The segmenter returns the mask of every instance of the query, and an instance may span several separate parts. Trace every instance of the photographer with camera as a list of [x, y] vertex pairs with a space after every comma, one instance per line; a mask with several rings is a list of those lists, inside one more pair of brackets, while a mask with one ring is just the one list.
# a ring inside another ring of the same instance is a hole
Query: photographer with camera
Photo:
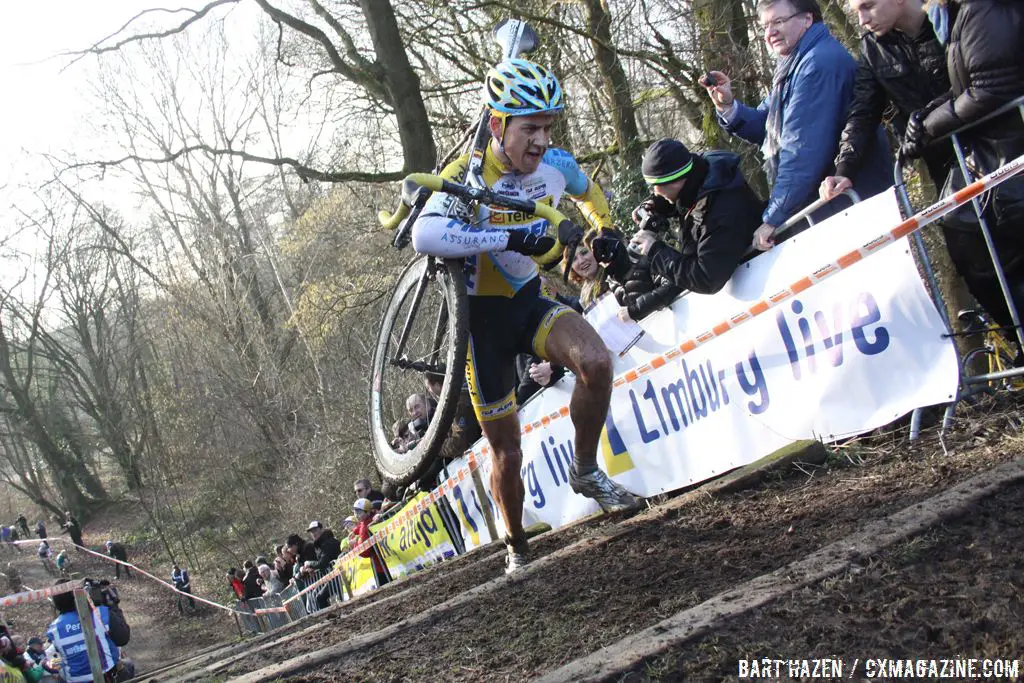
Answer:
[[[633, 237], [629, 246], [632, 251], [646, 257], [653, 282], [664, 280], [681, 289], [701, 294], [714, 294], [724, 287], [743, 258], [759, 226], [765, 204], [756, 196], [741, 173], [739, 155], [718, 150], [694, 155], [677, 139], [663, 139], [656, 142], [646, 151], [642, 165], [643, 176], [653, 192], [634, 213], [634, 218], [643, 227]], [[621, 263], [623, 250], [614, 238], [594, 239], [594, 251], [598, 261], [604, 264]], [[658, 240], [653, 227], [664, 233], [672, 217], [680, 220], [679, 252]]]
[[[607, 285], [621, 307], [618, 316], [624, 322], [641, 320], [656, 310], [670, 305], [682, 289], [664, 275], [660, 275], [652, 268], [651, 259], [630, 246], [624, 246], [617, 234], [606, 232], [593, 240], [594, 255], [602, 264]], [[634, 219], [638, 224], [638, 229], [656, 237], [668, 233], [670, 226], [667, 216], [652, 212], [641, 206], [634, 211]], [[667, 245], [657, 251], [656, 258], [661, 259], [670, 258], [670, 254], [679, 254]]]
[[[134, 667], [130, 661], [122, 657], [119, 649], [130, 641], [130, 629], [119, 606], [119, 599], [116, 588], [105, 580], [83, 579], [83, 585], [96, 608], [92, 613], [93, 627], [97, 635], [97, 644], [105, 681], [127, 680], [134, 675]], [[68, 683], [85, 683], [93, 680], [84, 634], [77, 610], [73, 591], [52, 596], [51, 600], [59, 616], [47, 627], [46, 636], [60, 656], [61, 678]], [[62, 579], [57, 585], [68, 582]]]

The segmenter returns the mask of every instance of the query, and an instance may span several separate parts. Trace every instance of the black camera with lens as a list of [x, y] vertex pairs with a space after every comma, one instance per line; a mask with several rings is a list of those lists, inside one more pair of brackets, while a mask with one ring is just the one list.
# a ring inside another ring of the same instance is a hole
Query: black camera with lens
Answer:
[[654, 212], [644, 205], [640, 205], [636, 210], [636, 215], [640, 220], [638, 226], [638, 230], [646, 230], [658, 234], [666, 232], [670, 229], [669, 217], [661, 213]]
[[83, 586], [87, 591], [94, 605], [99, 606], [117, 607], [119, 604], [119, 597], [117, 589], [109, 580], [97, 580], [87, 578], [83, 580]]
[[427, 418], [422, 418], [422, 417], [410, 421], [408, 425], [410, 434], [418, 438], [423, 436], [426, 432], [429, 422]]

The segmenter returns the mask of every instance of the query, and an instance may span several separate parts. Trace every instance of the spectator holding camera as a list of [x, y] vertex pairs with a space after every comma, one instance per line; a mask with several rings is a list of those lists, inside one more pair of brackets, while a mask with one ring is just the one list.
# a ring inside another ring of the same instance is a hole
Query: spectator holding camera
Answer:
[[[670, 282], [677, 288], [701, 294], [713, 294], [724, 287], [749, 248], [754, 232], [759, 228], [764, 203], [757, 198], [740, 171], [738, 154], [720, 151], [693, 154], [677, 139], [663, 139], [656, 142], [645, 152], [642, 167], [644, 177], [653, 193], [641, 206], [636, 215], [651, 214], [665, 221], [677, 217], [680, 222], [679, 242], [681, 249], [677, 251], [656, 239], [656, 234], [650, 230], [638, 230], [630, 243], [633, 250], [647, 258], [652, 278]], [[600, 262], [610, 264], [623, 259], [623, 246], [615, 239], [606, 237], [594, 239], [595, 256]], [[648, 217], [645, 227], [651, 227]]]
[[[127, 660], [123, 662], [119, 648], [127, 644], [130, 639], [130, 629], [119, 606], [119, 601], [116, 590], [107, 582], [94, 582], [86, 580], [84, 584], [97, 608], [92, 612], [93, 626], [97, 637], [96, 643], [105, 677], [108, 681], [124, 680], [132, 676], [133, 668]], [[60, 659], [61, 678], [69, 683], [82, 683], [92, 680], [91, 668], [73, 592], [65, 592], [50, 598], [59, 616], [47, 627], [46, 637], [53, 645]]]
[[[411, 394], [407, 399], [406, 406], [409, 415], [408, 426], [408, 440], [405, 445], [407, 449], [413, 448], [425, 434], [429, 425], [430, 420], [436, 407], [436, 403], [427, 393]], [[373, 498], [377, 501], [382, 498]]]
[[[701, 80], [718, 112], [720, 123], [727, 132], [761, 146], [765, 170], [771, 190], [769, 200], [753, 242], [756, 249], [765, 250], [772, 248], [774, 231], [793, 215], [816, 199], [819, 185], [826, 176], [832, 175], [832, 161], [836, 154], [840, 134], [853, 93], [856, 63], [823, 22], [821, 10], [816, 0], [759, 0], [757, 7], [761, 29], [768, 47], [778, 57], [770, 92], [756, 109], [735, 100], [729, 77], [721, 71], [712, 71]], [[889, 148], [882, 128], [875, 126], [872, 143], [854, 179], [854, 187], [863, 198], [889, 188], [891, 176]]]
[[[608, 284], [621, 307], [618, 316], [624, 322], [641, 320], [656, 310], [669, 305], [682, 290], [674, 282], [652, 268], [650, 257], [632, 248], [615, 248], [610, 252], [606, 249], [618, 237], [607, 234], [595, 241], [604, 259], [605, 274]], [[670, 230], [670, 224], [667, 216], [647, 210], [645, 204], [634, 210], [634, 219], [638, 224], [638, 231], [648, 233], [656, 238]], [[663, 244], [664, 249], [656, 250], [659, 258], [665, 258], [675, 251]]]
[[[1024, 4], [1016, 0], [950, 0], [938, 3], [950, 22], [945, 61], [951, 89], [911, 115], [901, 150], [911, 159], [931, 153], [933, 142], [982, 119], [1024, 94]], [[1013, 324], [976, 218], [968, 206], [945, 218], [947, 243], [954, 262], [973, 295], [1002, 327]], [[1018, 175], [989, 192], [981, 203], [1018, 312], [1024, 304], [1024, 178]], [[1024, 123], [1015, 109], [959, 135], [970, 172], [976, 177], [988, 174], [1024, 153]], [[953, 194], [970, 182], [956, 165], [947, 176], [943, 194]]]

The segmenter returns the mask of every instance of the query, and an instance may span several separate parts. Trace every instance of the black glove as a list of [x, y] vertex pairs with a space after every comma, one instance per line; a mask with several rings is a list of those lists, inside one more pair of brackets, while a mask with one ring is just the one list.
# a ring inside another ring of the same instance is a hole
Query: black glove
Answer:
[[584, 231], [570, 220], [564, 220], [558, 226], [557, 231], [558, 241], [564, 246], [569, 246], [577, 244], [581, 241], [584, 235]]
[[606, 276], [621, 280], [632, 266], [631, 258], [625, 245], [617, 235], [608, 234], [592, 239], [591, 248], [595, 261], [605, 268]]
[[530, 256], [536, 256], [545, 254], [555, 246], [555, 239], [545, 235], [535, 235], [525, 230], [510, 230], [508, 234], [508, 239], [506, 250], [515, 252]]
[[930, 144], [932, 140], [924, 125], [924, 120], [927, 113], [923, 110], [917, 110], [910, 115], [901, 149], [903, 156], [908, 159], [915, 159], [921, 157], [924, 151]]

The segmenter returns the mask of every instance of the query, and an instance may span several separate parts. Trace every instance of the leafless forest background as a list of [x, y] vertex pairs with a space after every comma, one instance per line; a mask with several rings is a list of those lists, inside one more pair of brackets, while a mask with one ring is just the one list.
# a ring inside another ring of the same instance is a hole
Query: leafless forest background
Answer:
[[[65, 57], [70, 67], [87, 72], [94, 134], [66, 154], [46, 156], [47, 176], [21, 189], [0, 245], [4, 278], [0, 296], [0, 475], [13, 503], [52, 512], [69, 508], [85, 518], [111, 502], [130, 500], [145, 512], [138, 535], [200, 570], [210, 549], [248, 555], [313, 518], [336, 523], [348, 513], [353, 478], [374, 472], [366, 436], [367, 369], [382, 299], [409, 254], [394, 251], [373, 217], [395, 200], [395, 181], [408, 171], [429, 169], [457, 143], [478, 112], [479, 83], [498, 55], [489, 31], [508, 15], [529, 20], [543, 43], [534, 57], [559, 73], [570, 100], [556, 136], [613, 195], [617, 214], [625, 217], [639, 193], [639, 158], [646, 143], [664, 135], [678, 136], [700, 149], [725, 146], [697, 77], [712, 67], [732, 74], [742, 97], [757, 102], [766, 90], [773, 65], [757, 32], [754, 0], [597, 0], [555, 1], [217, 0], [194, 12], [144, 12], [126, 26], [111, 25], [109, 38]], [[836, 34], [851, 48], [858, 33], [838, 1], [824, 0], [825, 17]], [[748, 171], [764, 189], [750, 148], [736, 148], [748, 155]]]

